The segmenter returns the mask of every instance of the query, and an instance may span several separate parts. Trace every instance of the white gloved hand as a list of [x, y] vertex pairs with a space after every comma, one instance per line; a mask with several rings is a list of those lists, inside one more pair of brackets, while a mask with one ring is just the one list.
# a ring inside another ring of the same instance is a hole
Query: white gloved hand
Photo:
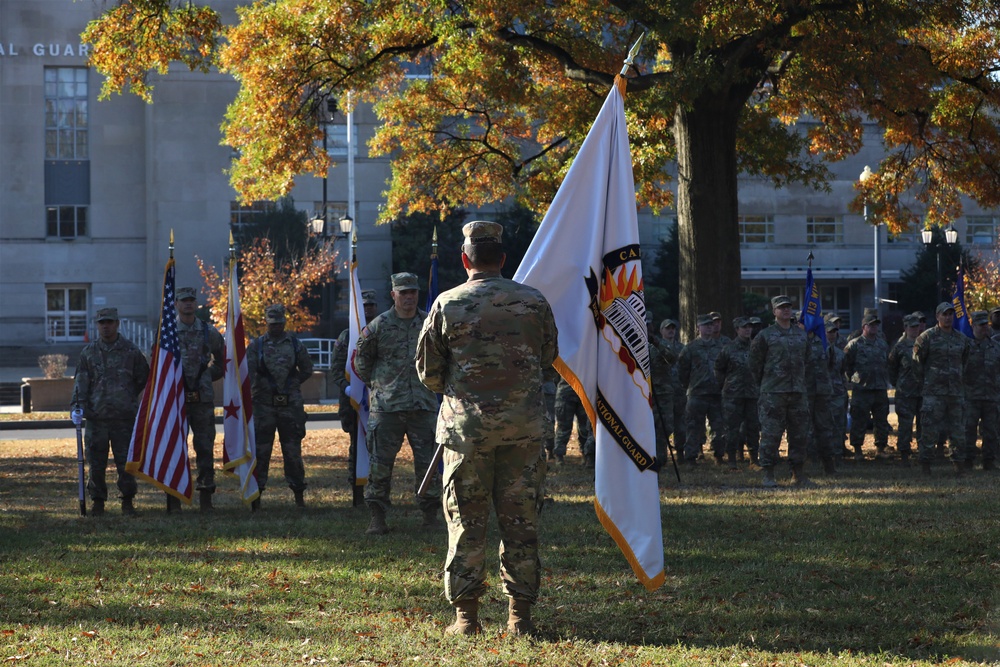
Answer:
[[83, 412], [81, 408], [77, 408], [71, 411], [70, 416], [72, 421], [75, 426], [80, 426], [83, 421]]
[[351, 397], [351, 386], [349, 385], [345, 387], [344, 391], [345, 395], [349, 398]]

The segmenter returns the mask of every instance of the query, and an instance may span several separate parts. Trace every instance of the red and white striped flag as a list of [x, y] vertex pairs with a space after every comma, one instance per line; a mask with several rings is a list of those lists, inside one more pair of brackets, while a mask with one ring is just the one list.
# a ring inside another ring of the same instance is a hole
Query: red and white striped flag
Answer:
[[182, 366], [176, 322], [175, 301], [175, 263], [172, 257], [167, 262], [164, 279], [161, 318], [149, 376], [139, 408], [129, 448], [126, 470], [137, 477], [147, 480], [166, 492], [191, 504], [193, 490], [188, 461], [186, 408]]
[[551, 305], [558, 326], [560, 356], [553, 365], [577, 392], [596, 431], [595, 509], [602, 524], [617, 543], [642, 584], [651, 591], [664, 583], [664, 558], [652, 412], [644, 296], [634, 183], [623, 96], [624, 80], [619, 78], [608, 96], [513, 278], [540, 290]]
[[252, 409], [251, 388], [246, 357], [246, 342], [244, 324], [240, 303], [237, 275], [237, 264], [235, 258], [230, 258], [230, 283], [226, 329], [225, 333], [226, 351], [223, 400], [224, 412], [224, 434], [223, 467], [226, 472], [237, 476], [240, 484], [240, 497], [244, 503], [250, 503], [259, 496], [259, 489], [255, 475], [256, 459], [255, 435]]

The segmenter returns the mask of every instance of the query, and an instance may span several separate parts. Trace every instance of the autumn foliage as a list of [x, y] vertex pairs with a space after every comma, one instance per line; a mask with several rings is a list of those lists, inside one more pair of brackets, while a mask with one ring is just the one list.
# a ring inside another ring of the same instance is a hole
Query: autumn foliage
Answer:
[[970, 269], [965, 277], [965, 294], [966, 306], [969, 311], [982, 310], [989, 310], [1000, 305], [1000, 238], [997, 238], [991, 253], [982, 253], [976, 266]]
[[[312, 288], [333, 281], [337, 263], [337, 255], [332, 244], [315, 245], [299, 258], [278, 265], [270, 241], [266, 238], [259, 238], [238, 251], [240, 299], [247, 335], [255, 338], [266, 332], [265, 311], [269, 305], [278, 303], [286, 306], [286, 329], [295, 332], [307, 331], [318, 323], [318, 319], [303, 303]], [[228, 272], [219, 273], [214, 266], [206, 265], [201, 258], [196, 257], [200, 273], [205, 283], [205, 290], [208, 295], [206, 303], [210, 311], [212, 322], [221, 330], [225, 329], [228, 305]]]

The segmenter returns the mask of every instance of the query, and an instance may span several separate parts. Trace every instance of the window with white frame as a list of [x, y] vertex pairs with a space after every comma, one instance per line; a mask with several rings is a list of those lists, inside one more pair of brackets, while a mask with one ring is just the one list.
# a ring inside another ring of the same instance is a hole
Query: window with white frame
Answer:
[[[326, 143], [328, 155], [333, 159], [340, 158], [346, 158], [348, 154], [347, 127], [346, 123], [326, 123]], [[351, 152], [354, 157], [358, 157], [358, 147], [357, 126], [355, 125], [352, 139]]]
[[230, 225], [232, 229], [239, 229], [246, 225], [255, 223], [257, 220], [257, 216], [274, 211], [275, 207], [274, 203], [270, 201], [257, 201], [245, 205], [234, 199], [230, 204]]
[[78, 67], [47, 67], [44, 72], [45, 116], [45, 158], [49, 160], [82, 160], [89, 159], [88, 119], [88, 69]]
[[52, 342], [64, 342], [83, 341], [87, 332], [88, 314], [88, 290], [87, 286], [71, 285], [51, 285], [46, 287], [46, 340]]
[[773, 244], [775, 239], [774, 228], [774, 219], [772, 215], [742, 215], [738, 217], [738, 221], [741, 245]]
[[47, 236], [51, 237], [70, 238], [87, 235], [87, 220], [88, 206], [48, 206], [46, 210], [46, 224]]
[[998, 234], [998, 227], [997, 218], [992, 216], [968, 216], [966, 220], [966, 243], [974, 245], [982, 245], [991, 246], [996, 241]]
[[826, 244], [843, 243], [843, 223], [840, 216], [810, 216], [806, 218], [806, 242], [811, 245]]

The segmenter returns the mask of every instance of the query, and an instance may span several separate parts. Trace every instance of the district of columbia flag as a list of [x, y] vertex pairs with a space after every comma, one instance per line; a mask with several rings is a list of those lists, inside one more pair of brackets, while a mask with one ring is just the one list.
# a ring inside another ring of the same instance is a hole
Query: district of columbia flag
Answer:
[[814, 281], [812, 270], [810, 265], [807, 269], [806, 292], [806, 301], [802, 313], [803, 322], [806, 333], [810, 332], [822, 340], [824, 350], [828, 349], [828, 343], [826, 335], [826, 329], [822, 314], [821, 302], [818, 288]]
[[953, 325], [955, 329], [963, 333], [970, 338], [974, 338], [971, 324], [971, 320], [965, 306], [964, 291], [964, 268], [961, 264], [958, 268], [955, 290], [952, 297], [952, 302], [955, 312]]
[[226, 473], [236, 475], [239, 481], [240, 497], [246, 505], [260, 496], [255, 472], [256, 464], [256, 449], [250, 381], [246, 356], [246, 342], [244, 322], [240, 303], [238, 283], [238, 267], [235, 258], [231, 256], [229, 270], [230, 281], [225, 338], [225, 369], [223, 389], [224, 427], [223, 468]]
[[618, 77], [545, 216], [513, 279], [541, 291], [552, 306], [559, 333], [559, 355], [554, 366], [578, 393], [594, 427], [596, 442], [595, 481], [595, 507], [599, 520], [619, 546], [640, 582], [651, 591], [664, 582], [664, 555], [655, 451], [645, 312], [633, 173], [624, 109], [624, 79]]
[[180, 350], [176, 323], [175, 300], [175, 262], [171, 256], [166, 266], [163, 285], [161, 318], [150, 365], [150, 372], [139, 407], [128, 452], [126, 470], [137, 477], [148, 481], [164, 491], [190, 504], [193, 491], [188, 461], [186, 408]]
[[362, 292], [358, 277], [356, 253], [353, 253], [350, 276], [351, 280], [350, 293], [348, 362], [345, 372], [350, 384], [350, 397], [351, 403], [357, 414], [357, 449], [355, 477], [355, 486], [366, 486], [370, 470], [370, 461], [367, 443], [367, 428], [369, 417], [369, 393], [368, 388], [357, 374], [353, 364], [357, 351], [357, 342], [363, 329], [367, 324], [363, 306]]

